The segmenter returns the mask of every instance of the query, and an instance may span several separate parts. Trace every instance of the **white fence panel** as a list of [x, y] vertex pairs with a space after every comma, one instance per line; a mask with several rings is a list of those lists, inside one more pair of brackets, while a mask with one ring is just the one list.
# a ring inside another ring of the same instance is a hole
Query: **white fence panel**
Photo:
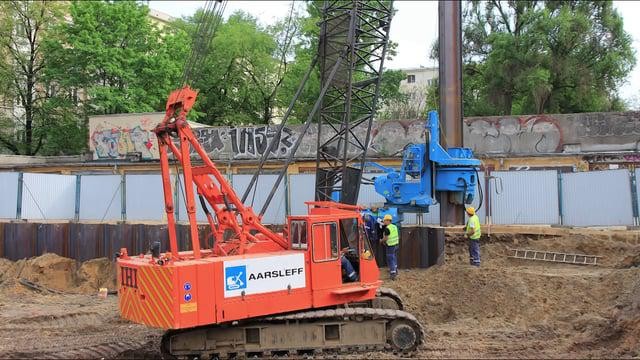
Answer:
[[80, 179], [81, 183], [80, 188], [80, 208], [79, 216], [80, 220], [121, 220], [122, 202], [121, 176], [117, 175], [82, 175]]
[[494, 224], [559, 224], [557, 172], [553, 170], [544, 170], [542, 171], [496, 171], [491, 174], [502, 180], [502, 192], [496, 195], [495, 191], [488, 195], [492, 198], [492, 219]]
[[592, 226], [633, 225], [633, 219], [630, 182], [628, 170], [608, 170], [563, 174], [562, 180], [563, 204], [563, 214], [564, 224], [576, 226]]
[[14, 172], [5, 172], [0, 174], [0, 187], [2, 190], [2, 201], [0, 201], [0, 218], [12, 219], [16, 219], [17, 205], [18, 181], [19, 174]]
[[162, 178], [160, 174], [150, 174], [148, 175], [126, 175], [126, 208], [127, 220], [159, 221], [166, 218], [164, 200], [164, 195], [162, 185]]
[[43, 220], [44, 219], [73, 219], [75, 216], [75, 200], [76, 176], [72, 175], [25, 173], [23, 177], [22, 214], [23, 219]]

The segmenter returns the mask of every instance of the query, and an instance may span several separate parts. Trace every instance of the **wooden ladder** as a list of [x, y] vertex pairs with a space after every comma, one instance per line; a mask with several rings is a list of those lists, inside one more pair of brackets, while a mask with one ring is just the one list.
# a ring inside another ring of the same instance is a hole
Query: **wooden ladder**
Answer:
[[543, 251], [527, 249], [509, 249], [512, 253], [509, 258], [528, 260], [553, 262], [580, 265], [591, 265], [598, 266], [598, 259], [602, 258], [602, 256], [579, 254], [564, 253], [558, 252]]

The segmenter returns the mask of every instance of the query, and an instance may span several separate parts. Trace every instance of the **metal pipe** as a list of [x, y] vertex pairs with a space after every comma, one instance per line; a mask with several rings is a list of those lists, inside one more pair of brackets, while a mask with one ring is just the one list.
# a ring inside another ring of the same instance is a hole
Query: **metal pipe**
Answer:
[[[461, 19], [461, 3], [457, 1], [439, 1], [438, 15], [439, 19], [439, 88], [440, 99], [439, 112], [446, 148], [463, 146], [462, 121], [462, 55], [461, 46], [462, 42]], [[464, 209], [463, 200], [458, 203], [452, 197], [453, 193], [441, 192], [440, 197], [440, 226], [447, 226], [464, 224]]]
[[563, 181], [562, 174], [561, 170], [557, 170], [557, 183], [558, 201], [559, 221], [559, 225], [563, 225], [564, 221], [563, 206], [563, 194], [562, 196], [563, 190]]
[[24, 177], [24, 173], [20, 172], [18, 175], [18, 185], [17, 192], [16, 213], [16, 219], [21, 219], [22, 217], [22, 201], [23, 195]]
[[76, 175], [75, 197], [74, 222], [75, 221], [79, 221], [80, 213], [81, 191], [81, 175]]
[[126, 221], [127, 219], [126, 195], [126, 174], [122, 172], [121, 177], [121, 221]]
[[630, 168], [629, 171], [630, 178], [631, 196], [631, 201], [632, 211], [634, 222], [634, 226], [637, 226], [638, 222], [639, 212], [638, 198], [637, 185], [637, 181], [634, 168]]

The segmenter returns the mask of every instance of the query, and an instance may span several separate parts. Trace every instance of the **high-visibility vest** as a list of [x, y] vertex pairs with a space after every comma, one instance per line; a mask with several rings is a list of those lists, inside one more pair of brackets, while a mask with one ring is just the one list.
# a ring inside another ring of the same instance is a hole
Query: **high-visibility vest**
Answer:
[[481, 229], [480, 222], [478, 216], [474, 214], [474, 215], [469, 217], [466, 228], [466, 232], [468, 232], [470, 228], [470, 225], [473, 224], [474, 233], [470, 236], [470, 239], [475, 240], [476, 240], [480, 239], [481, 235]]
[[387, 246], [393, 246], [398, 244], [399, 243], [399, 239], [398, 228], [394, 224], [391, 224], [387, 225], [387, 229], [389, 229], [389, 234], [386, 242]]

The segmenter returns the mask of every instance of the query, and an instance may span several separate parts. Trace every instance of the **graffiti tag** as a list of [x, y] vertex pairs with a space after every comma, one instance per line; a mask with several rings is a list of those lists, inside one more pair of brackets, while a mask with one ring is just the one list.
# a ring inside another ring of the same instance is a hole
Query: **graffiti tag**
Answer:
[[[640, 114], [636, 112], [628, 112], [621, 115], [601, 113], [582, 114], [580, 124], [578, 128], [578, 135], [582, 137], [604, 137], [611, 136], [640, 135]], [[617, 117], [613, 119], [612, 117]]]
[[474, 119], [468, 124], [467, 131], [468, 144], [475, 152], [486, 153], [522, 154], [533, 153], [549, 153], [561, 151], [562, 142], [562, 132], [556, 121], [552, 117], [544, 115], [535, 115], [514, 118], [510, 117], [493, 119], [487, 118], [480, 118]]
[[[156, 138], [154, 133], [143, 129], [139, 126], [131, 128], [124, 127], [100, 130], [94, 131], [91, 136], [92, 147], [95, 149], [94, 154], [94, 158], [99, 159], [123, 159], [130, 153], [139, 153], [143, 159], [148, 159], [157, 158], [157, 146]], [[155, 148], [155, 153], [151, 151]]]

